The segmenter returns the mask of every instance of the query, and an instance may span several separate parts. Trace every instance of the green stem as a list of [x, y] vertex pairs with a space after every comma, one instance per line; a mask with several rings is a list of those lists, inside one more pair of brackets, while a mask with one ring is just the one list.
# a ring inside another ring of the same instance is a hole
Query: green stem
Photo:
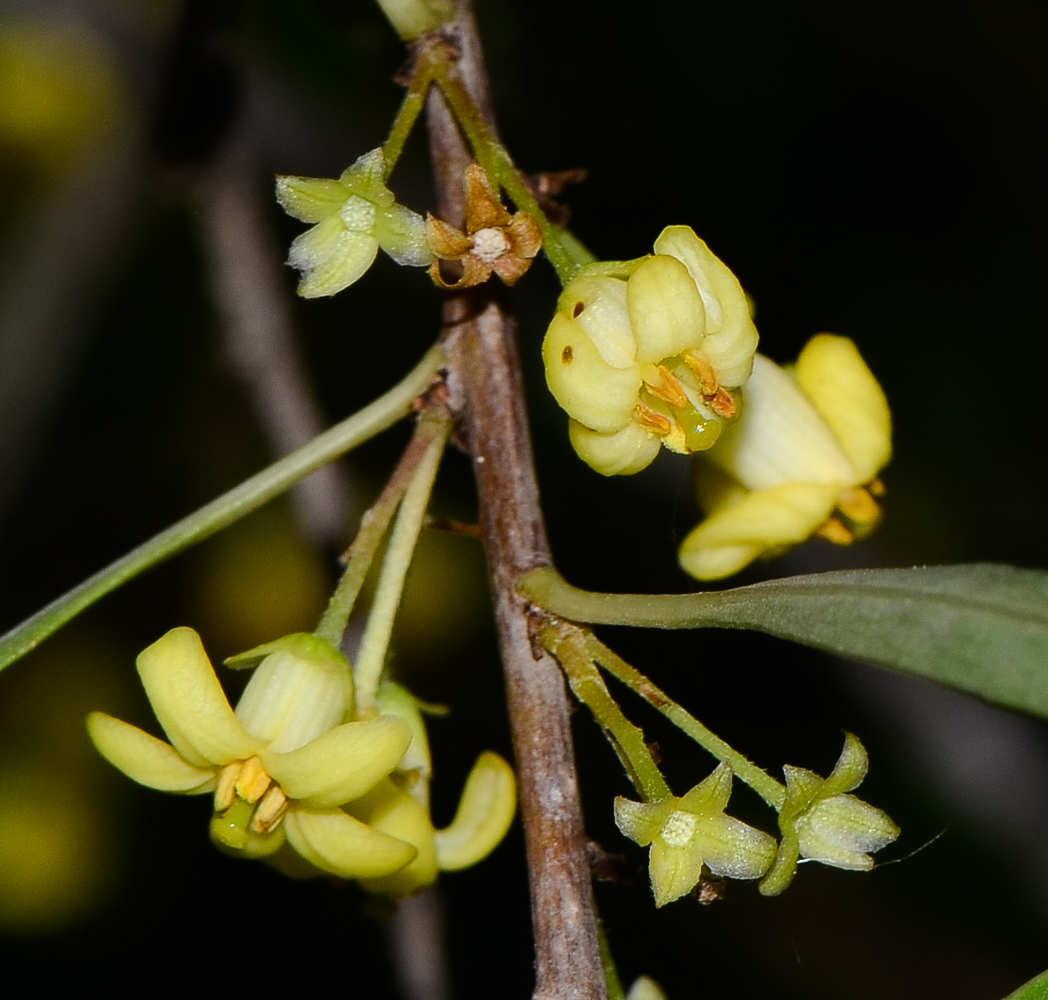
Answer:
[[594, 259], [571, 234], [552, 224], [523, 181], [506, 149], [495, 139], [465, 87], [454, 71], [453, 65], [444, 53], [434, 50], [432, 58], [433, 78], [446, 99], [476, 158], [491, 178], [505, 190], [519, 210], [523, 210], [533, 217], [542, 231], [544, 252], [556, 271], [562, 285], [566, 285], [584, 263]]
[[376, 502], [363, 515], [357, 534], [343, 558], [346, 568], [329, 602], [314, 634], [337, 647], [341, 644], [349, 619], [365, 579], [392, 519], [430, 442], [429, 425], [424, 423], [418, 427], [400, 461]]
[[430, 60], [420, 60], [393, 124], [386, 142], [383, 147], [384, 162], [383, 181], [388, 180], [402, 152], [407, 139], [425, 105], [425, 98], [433, 78]]
[[577, 622], [671, 629], [710, 627], [735, 628], [757, 628], [744, 613], [753, 600], [749, 595], [773, 589], [776, 581], [723, 591], [696, 592], [687, 594], [618, 594], [584, 591], [569, 584], [552, 567], [541, 567], [528, 572], [517, 587], [524, 596], [554, 614]]
[[671, 699], [645, 676], [604, 645], [592, 633], [586, 632], [586, 643], [588, 655], [610, 673], [653, 706], [675, 725], [719, 760], [730, 765], [734, 774], [777, 811], [781, 809], [785, 799], [785, 788], [769, 775], [731, 747]]
[[356, 697], [358, 712], [365, 712], [372, 707], [384, 667], [395, 617], [401, 601], [406, 575], [416, 547], [442, 454], [452, 428], [451, 419], [443, 408], [433, 407], [422, 414], [418, 434], [427, 436], [426, 450], [416, 467], [404, 495], [383, 563], [380, 577], [355, 665]]
[[632, 782], [645, 801], [657, 801], [671, 797], [672, 793], [662, 776], [644, 740], [642, 731], [627, 719], [608, 691], [595, 665], [587, 644], [587, 633], [567, 623], [547, 624], [540, 632], [543, 643], [561, 665], [576, 696], [588, 707], [619, 756]]
[[413, 400], [424, 392], [445, 360], [441, 349], [434, 347], [399, 384], [368, 406], [135, 549], [57, 599], [0, 638], [0, 670], [11, 664], [90, 605], [148, 568], [210, 536], [258, 508], [322, 466], [383, 431], [411, 412]]

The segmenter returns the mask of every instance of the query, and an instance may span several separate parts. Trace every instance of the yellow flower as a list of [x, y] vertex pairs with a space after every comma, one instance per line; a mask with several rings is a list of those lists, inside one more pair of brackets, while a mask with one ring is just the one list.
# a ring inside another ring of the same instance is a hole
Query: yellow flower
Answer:
[[[346, 658], [325, 641], [307, 633], [288, 636], [226, 661], [235, 666], [258, 665], [233, 712], [196, 633], [189, 628], [172, 630], [142, 653], [136, 662], [146, 693], [170, 744], [99, 711], [86, 720], [93, 743], [107, 760], [138, 783], [163, 791], [187, 794], [215, 793], [211, 837], [222, 849], [251, 858], [266, 857], [291, 874], [328, 874], [361, 881], [372, 891], [403, 895], [432, 883], [438, 868], [465, 867], [487, 854], [505, 834], [515, 809], [515, 782], [509, 765], [493, 754], [483, 754], [467, 782], [460, 814], [447, 830], [433, 831], [428, 812], [429, 759], [421, 720], [408, 693], [389, 684], [374, 718], [353, 720], [353, 678]], [[281, 850], [286, 844], [309, 864], [292, 863]]]
[[861, 783], [868, 769], [868, 757], [860, 740], [847, 732], [841, 757], [826, 780], [805, 769], [786, 765], [784, 769], [787, 788], [785, 801], [780, 811], [779, 822], [782, 837], [774, 864], [759, 888], [764, 895], [775, 895], [782, 892], [792, 879], [800, 857], [848, 870], [869, 870], [875, 864], [869, 852], [875, 852], [895, 840], [901, 832], [886, 813], [848, 793]]
[[698, 477], [699, 496], [708, 517], [684, 539], [679, 555], [682, 568], [700, 580], [717, 579], [734, 573], [762, 554], [775, 554], [816, 534], [844, 545], [872, 530], [881, 514], [875, 498], [884, 491], [876, 477], [891, 455], [891, 418], [885, 395], [850, 339], [821, 333], [808, 342], [793, 369], [783, 369], [761, 355], [755, 356], [752, 376], [742, 391], [742, 415], [703, 458]]
[[542, 347], [548, 387], [571, 419], [568, 430], [577, 453], [597, 471], [606, 475], [635, 473], [648, 466], [663, 445], [681, 454], [702, 451], [714, 445], [724, 422], [734, 416], [736, 404], [730, 391], [748, 380], [758, 339], [742, 289], [732, 273], [687, 226], [672, 226], [664, 230], [654, 245], [655, 255], [628, 262], [587, 265], [564, 289]]
[[727, 764], [721, 764], [711, 775], [681, 798], [672, 797], [655, 802], [641, 803], [618, 797], [615, 801], [615, 821], [622, 833], [642, 846], [650, 846], [650, 877], [657, 908], [691, 891], [698, 882], [704, 865], [716, 875], [740, 879], [754, 879], [764, 874], [775, 856], [776, 844], [772, 837], [724, 814], [731, 793], [732, 773]]
[[384, 155], [381, 147], [362, 156], [337, 179], [280, 176], [277, 180], [277, 198], [282, 207], [293, 217], [316, 225], [293, 241], [287, 263], [304, 273], [297, 294], [307, 298], [333, 295], [357, 281], [372, 264], [380, 247], [401, 265], [428, 266], [434, 259], [427, 239], [425, 222], [418, 214], [397, 203], [383, 181]]

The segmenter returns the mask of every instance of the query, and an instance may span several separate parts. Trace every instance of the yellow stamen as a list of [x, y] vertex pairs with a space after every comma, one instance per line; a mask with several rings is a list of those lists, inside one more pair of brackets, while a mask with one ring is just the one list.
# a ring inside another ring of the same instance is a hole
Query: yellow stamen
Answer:
[[236, 761], [224, 767], [218, 778], [214, 799], [214, 811], [220, 814], [231, 807], [236, 797], [236, 786], [243, 762]]
[[680, 382], [669, 370], [666, 366], [659, 364], [656, 369], [660, 378], [658, 383], [645, 382], [648, 391], [657, 398], [662, 400], [672, 407], [682, 408], [688, 405], [688, 401]]
[[275, 828], [281, 821], [288, 808], [288, 800], [279, 786], [273, 785], [266, 793], [259, 804], [254, 814], [251, 824], [251, 829], [256, 832], [265, 833]]
[[836, 517], [831, 517], [816, 530], [815, 534], [835, 544], [844, 545], [851, 544], [854, 540], [854, 534]]
[[837, 507], [849, 520], [860, 523], [874, 522], [880, 518], [880, 509], [877, 503], [868, 491], [861, 487], [855, 487], [842, 494], [837, 503]]
[[264, 794], [271, 784], [271, 779], [257, 756], [253, 756], [245, 760], [236, 782], [236, 792], [239, 797], [250, 803], [254, 803]]
[[638, 403], [634, 410], [634, 418], [646, 429], [660, 436], [666, 436], [671, 432], [673, 425], [670, 419], [646, 406], [642, 403]]

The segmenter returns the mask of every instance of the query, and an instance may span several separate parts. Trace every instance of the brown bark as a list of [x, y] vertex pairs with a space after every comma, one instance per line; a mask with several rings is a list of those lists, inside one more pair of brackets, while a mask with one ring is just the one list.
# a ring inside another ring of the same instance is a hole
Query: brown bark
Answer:
[[[448, 295], [444, 313], [449, 399], [473, 459], [480, 504], [481, 522], [489, 563], [518, 771], [531, 892], [536, 961], [535, 1000], [606, 1000], [606, 990], [600, 961], [592, 892], [570, 732], [568, 699], [558, 666], [547, 654], [536, 657], [530, 639], [525, 600], [515, 590], [520, 577], [532, 568], [551, 564], [540, 508], [513, 324], [491, 282], [468, 292]], [[461, 224], [463, 212], [463, 176], [471, 159], [440, 95], [433, 90], [428, 110], [440, 217]], [[463, 81], [494, 131], [485, 71], [469, 0], [459, 0], [453, 35], [462, 53], [458, 65]]]

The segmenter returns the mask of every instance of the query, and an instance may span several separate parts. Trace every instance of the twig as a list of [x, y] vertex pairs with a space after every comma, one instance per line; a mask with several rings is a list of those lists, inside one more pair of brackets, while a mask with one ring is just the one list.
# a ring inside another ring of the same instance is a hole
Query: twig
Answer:
[[[607, 995], [602, 971], [570, 730], [568, 702], [562, 676], [553, 658], [532, 651], [525, 600], [515, 590], [522, 573], [551, 564], [535, 480], [513, 325], [489, 284], [447, 298], [444, 314], [450, 405], [461, 421], [473, 460], [480, 503], [481, 520], [495, 598], [496, 614], [520, 784], [520, 794], [530, 879], [537, 979], [534, 1000], [605, 1000]], [[462, 221], [462, 178], [470, 158], [440, 96], [433, 93], [428, 110], [440, 215], [448, 221]], [[451, 29], [462, 54], [458, 66], [464, 84], [494, 130], [479, 41], [469, 0], [456, 0], [457, 15]]]

